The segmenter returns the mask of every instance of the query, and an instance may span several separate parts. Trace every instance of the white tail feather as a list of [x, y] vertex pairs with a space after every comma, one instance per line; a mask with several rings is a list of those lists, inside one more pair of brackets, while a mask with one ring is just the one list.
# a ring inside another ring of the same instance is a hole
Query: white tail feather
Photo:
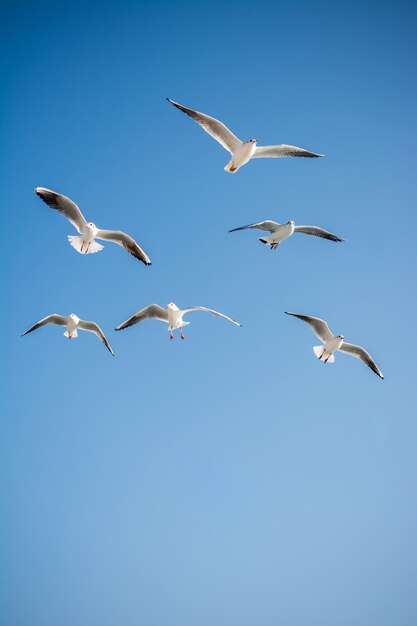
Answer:
[[321, 360], [326, 363], [334, 363], [334, 356], [335, 355], [326, 353], [325, 350], [324, 346], [314, 346], [313, 350], [318, 359]]
[[71, 246], [75, 248], [79, 253], [84, 254], [94, 253], [98, 252], [103, 249], [103, 246], [95, 241], [87, 242], [82, 237], [78, 236], [68, 236], [68, 239]]
[[324, 353], [324, 346], [316, 346], [312, 348], [314, 352], [317, 357], [317, 359], [318, 357], [320, 360]]
[[77, 330], [74, 330], [70, 336], [68, 329], [64, 332], [64, 336], [70, 339], [78, 337], [78, 335]]
[[183, 321], [181, 327], [171, 327], [169, 324], [167, 329], [170, 333], [173, 330], [179, 329], [185, 327], [185, 326], [190, 324], [192, 322]]
[[236, 171], [240, 168], [237, 168], [234, 164], [233, 160], [231, 160], [224, 168], [224, 170], [230, 173], [236, 173]]

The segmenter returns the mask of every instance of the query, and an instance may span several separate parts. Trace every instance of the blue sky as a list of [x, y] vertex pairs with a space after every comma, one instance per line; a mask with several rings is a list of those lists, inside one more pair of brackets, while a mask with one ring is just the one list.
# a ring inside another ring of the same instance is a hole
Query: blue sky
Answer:
[[[1, 429], [2, 547], [0, 621], [9, 626], [213, 625], [410, 626], [416, 623], [416, 521], [415, 321], [416, 11], [411, 2], [40, 3], [11, 3], [2, 10], [1, 168], [3, 320], [1, 335], [4, 362]], [[290, 143], [327, 154], [325, 159], [255, 160], [232, 177], [223, 171], [228, 153], [165, 100], [166, 96], [221, 119], [242, 139], [256, 137], [260, 143]], [[73, 228], [34, 195], [34, 186], [48, 186], [74, 198], [88, 218], [105, 228], [123, 229], [139, 240], [154, 262], [149, 269], [110, 243], [97, 255], [79, 256], [66, 242]], [[204, 313], [191, 315], [185, 341], [169, 341], [165, 327], [152, 321], [117, 334], [111, 329], [149, 302], [206, 305], [241, 320], [241, 329]], [[369, 349], [387, 378], [382, 381], [357, 360], [339, 354], [333, 367], [319, 364], [311, 348], [318, 342], [307, 326], [283, 314], [287, 310], [324, 317], [333, 331]], [[320, 225], [348, 240], [340, 245], [299, 234], [273, 253], [259, 243], [255, 231], [227, 234], [230, 228], [263, 219]], [[53, 326], [20, 339], [21, 332], [52, 311], [98, 321], [116, 352], [114, 360], [92, 334], [69, 343]]]

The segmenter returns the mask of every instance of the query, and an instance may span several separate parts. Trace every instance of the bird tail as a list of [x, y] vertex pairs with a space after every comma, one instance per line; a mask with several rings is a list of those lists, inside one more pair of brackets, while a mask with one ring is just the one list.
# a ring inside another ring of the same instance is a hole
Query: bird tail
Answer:
[[325, 361], [327, 363], [334, 363], [334, 356], [335, 355], [331, 354], [323, 359], [321, 358], [325, 355], [325, 350], [324, 346], [317, 346], [313, 347], [313, 350], [318, 359], [321, 360]]
[[69, 243], [73, 247], [81, 254], [94, 253], [98, 252], [103, 249], [103, 246], [95, 241], [87, 242], [82, 237], [78, 236], [68, 236]]
[[[192, 322], [189, 322], [183, 321], [182, 326], [181, 328], [185, 326], [190, 324]], [[174, 330], [177, 328], [175, 327], [171, 327], [169, 324], [167, 330], [170, 331]]]
[[224, 170], [230, 173], [235, 173], [238, 169], [234, 164], [233, 159], [224, 167]]
[[67, 329], [64, 333], [64, 336], [70, 339], [78, 337], [78, 335], [77, 330], [74, 330], [71, 335], [71, 337], [68, 330]]

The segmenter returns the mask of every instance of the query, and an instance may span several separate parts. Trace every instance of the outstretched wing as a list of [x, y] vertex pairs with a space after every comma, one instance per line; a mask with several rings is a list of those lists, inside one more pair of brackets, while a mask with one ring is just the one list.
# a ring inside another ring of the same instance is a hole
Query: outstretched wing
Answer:
[[363, 348], [359, 346], [344, 342], [339, 349], [339, 351], [349, 354], [361, 360], [370, 368], [380, 377], [384, 380], [384, 376], [368, 352]]
[[313, 331], [320, 340], [324, 342], [333, 337], [326, 322], [322, 319], [310, 316], [304, 315], [288, 312], [285, 314], [291, 315], [300, 319], [304, 321], [310, 325]]
[[77, 205], [67, 197], [52, 190], [41, 187], [36, 187], [35, 192], [47, 205], [56, 210], [66, 217], [77, 230], [81, 234], [86, 224], [86, 220]]
[[231, 322], [236, 325], [241, 327], [242, 325], [238, 322], [232, 318], [214, 310], [205, 307], [199, 306], [195, 307], [191, 307], [183, 309], [181, 309], [181, 311], [183, 315], [189, 312], [194, 311], [204, 311], [212, 313], [214, 315], [219, 316]]
[[80, 320], [78, 326], [79, 329], [90, 332], [94, 333], [102, 342], [114, 357], [114, 353], [107, 339], [102, 330], [96, 322], [90, 321]]
[[223, 123], [216, 119], [200, 112], [190, 109], [168, 98], [166, 99], [177, 108], [182, 111], [193, 119], [210, 135], [215, 139], [228, 151], [232, 154], [238, 146], [242, 143]]
[[272, 233], [278, 230], [280, 224], [273, 221], [263, 221], [261, 222], [252, 224], [232, 229], [228, 232], [233, 232], [246, 229], [258, 229]]
[[118, 331], [134, 325], [147, 319], [153, 318], [168, 323], [168, 311], [162, 307], [156, 304], [150, 304], [139, 311], [117, 327], [115, 330]]
[[151, 265], [151, 260], [144, 251], [132, 237], [120, 231], [105, 230], [99, 229], [95, 237], [99, 239], [111, 241], [121, 246], [136, 258], [141, 261], [146, 265]]
[[295, 226], [294, 232], [298, 232], [323, 238], [336, 242], [341, 242], [345, 240], [325, 230], [315, 226], [299, 225], [301, 226]]
[[58, 314], [51, 314], [41, 320], [22, 334], [21, 337], [45, 325], [51, 324], [63, 326], [67, 326], [67, 317], [62, 316]]
[[253, 155], [252, 158], [270, 158], [293, 157], [308, 157], [313, 158], [322, 157], [325, 155], [316, 153], [294, 146], [282, 144], [281, 145], [263, 146], [257, 146]]

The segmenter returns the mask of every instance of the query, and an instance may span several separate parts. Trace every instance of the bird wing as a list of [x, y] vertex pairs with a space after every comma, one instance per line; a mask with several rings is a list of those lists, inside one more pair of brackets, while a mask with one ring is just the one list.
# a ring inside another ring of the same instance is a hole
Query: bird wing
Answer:
[[242, 325], [234, 319], [214, 310], [205, 307], [199, 306], [195, 306], [197, 307], [191, 307], [183, 309], [180, 310], [183, 315], [189, 312], [194, 311], [204, 311], [212, 313], [214, 315], [219, 316], [235, 324], [236, 325], [241, 327]]
[[80, 320], [78, 326], [79, 329], [90, 332], [94, 333], [103, 343], [113, 356], [115, 355], [107, 339], [102, 330], [96, 322], [90, 321]]
[[258, 229], [272, 233], [278, 230], [280, 224], [273, 221], [263, 221], [261, 222], [252, 224], [232, 229], [228, 232], [233, 232], [246, 229]]
[[162, 307], [156, 304], [150, 304], [139, 311], [117, 327], [115, 330], [118, 331], [143, 321], [143, 320], [148, 319], [154, 318], [164, 322], [168, 322], [168, 311]]
[[21, 336], [23, 336], [45, 325], [51, 324], [63, 326], [66, 326], [68, 321], [67, 317], [62, 316], [58, 314], [51, 314], [41, 320], [24, 332]]
[[215, 139], [228, 151], [232, 154], [242, 142], [221, 122], [214, 118], [202, 113], [188, 108], [168, 98], [167, 99], [168, 101], [193, 119], [210, 135]]
[[313, 331], [320, 340], [324, 342], [333, 337], [326, 322], [319, 318], [288, 312], [286, 314], [294, 316], [304, 321], [310, 325]]
[[41, 187], [36, 187], [35, 192], [47, 205], [63, 214], [79, 232], [81, 234], [87, 222], [77, 205], [67, 197], [52, 190]]
[[324, 155], [316, 153], [294, 146], [282, 144], [281, 145], [263, 146], [256, 146], [255, 151], [251, 158], [269, 158], [292, 157], [309, 157], [313, 158], [320, 157], [324, 156]]
[[383, 379], [384, 377], [382, 373], [368, 352], [363, 348], [359, 346], [349, 343], [343, 342], [341, 348], [340, 346], [339, 351], [346, 353], [355, 357], [361, 360], [369, 367], [380, 377]]
[[136, 258], [143, 262], [146, 265], [151, 265], [151, 260], [144, 251], [137, 243], [135, 240], [128, 235], [120, 231], [106, 230], [98, 229], [95, 237], [99, 239], [111, 241], [121, 246]]
[[345, 240], [325, 230], [315, 226], [299, 225], [301, 226], [295, 226], [294, 232], [300, 232], [305, 234], [312, 235], [330, 240], [337, 242], [341, 242]]

